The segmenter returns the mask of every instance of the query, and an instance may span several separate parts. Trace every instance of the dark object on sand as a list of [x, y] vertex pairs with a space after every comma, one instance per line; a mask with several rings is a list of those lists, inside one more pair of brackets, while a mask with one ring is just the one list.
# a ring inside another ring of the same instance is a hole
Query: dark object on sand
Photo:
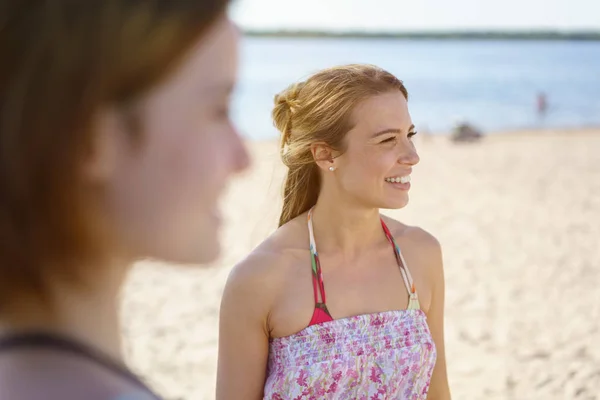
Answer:
[[474, 142], [480, 140], [484, 135], [477, 128], [465, 122], [463, 123], [458, 123], [453, 130], [451, 136], [451, 140], [456, 143], [461, 142]]

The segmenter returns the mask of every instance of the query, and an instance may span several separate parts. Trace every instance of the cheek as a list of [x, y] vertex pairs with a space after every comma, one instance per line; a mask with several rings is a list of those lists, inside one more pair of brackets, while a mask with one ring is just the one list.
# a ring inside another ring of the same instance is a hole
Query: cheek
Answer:
[[182, 126], [176, 131], [171, 131], [172, 135], [166, 135], [162, 148], [158, 149], [162, 154], [162, 162], [158, 163], [165, 171], [165, 190], [171, 193], [172, 201], [179, 204], [194, 203], [198, 206], [202, 205], [205, 199], [211, 199], [217, 195], [213, 192], [220, 186], [219, 155], [215, 150], [218, 146], [218, 137], [215, 132], [204, 132], [194, 124]]
[[349, 177], [364, 187], [368, 185], [373, 185], [387, 175], [393, 163], [393, 157], [390, 157], [390, 152], [377, 151], [377, 149], [371, 149], [367, 148], [352, 155], [347, 169], [349, 173]]
[[200, 118], [172, 109], [172, 113], [155, 114], [147, 119], [147, 126], [139, 153], [133, 159], [133, 164], [125, 174], [128, 178], [124, 184], [129, 191], [135, 191], [133, 198], [140, 203], [130, 205], [136, 215], [146, 218], [151, 214], [156, 222], [178, 214], [192, 213], [196, 214], [200, 208], [207, 205], [213, 195], [216, 177], [211, 171], [217, 155], [209, 150], [214, 147], [210, 135], [203, 132]]

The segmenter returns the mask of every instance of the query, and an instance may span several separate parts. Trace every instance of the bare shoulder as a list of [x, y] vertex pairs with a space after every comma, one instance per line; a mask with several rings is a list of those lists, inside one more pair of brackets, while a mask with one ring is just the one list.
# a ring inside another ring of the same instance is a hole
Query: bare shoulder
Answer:
[[282, 283], [286, 278], [290, 269], [296, 264], [301, 254], [306, 251], [307, 246], [301, 241], [306, 237], [306, 233], [302, 231], [303, 226], [298, 219], [291, 221], [278, 229], [260, 244], [247, 256], [233, 267], [229, 275], [225, 286], [224, 301], [228, 298], [234, 303], [249, 302], [255, 304], [260, 303], [260, 305], [268, 309], [283, 287]]
[[260, 244], [246, 257], [233, 267], [228, 279], [228, 285], [247, 285], [259, 282], [268, 286], [278, 283], [278, 281], [286, 271], [286, 267], [296, 261], [299, 252], [303, 250], [302, 240], [306, 235], [301, 228], [298, 220], [293, 220], [278, 229]]
[[398, 242], [403, 244], [403, 249], [410, 251], [419, 261], [419, 265], [423, 267], [427, 270], [427, 274], [432, 277], [439, 277], [442, 272], [443, 266], [441, 245], [437, 238], [429, 232], [422, 228], [408, 225], [391, 218], [383, 216], [384, 220], [393, 236]]
[[441, 248], [440, 244], [436, 237], [426, 230], [416, 226], [411, 226], [389, 217], [384, 216], [382, 217], [395, 238], [403, 238], [409, 240], [411, 244], [419, 246], [420, 248], [432, 250]]

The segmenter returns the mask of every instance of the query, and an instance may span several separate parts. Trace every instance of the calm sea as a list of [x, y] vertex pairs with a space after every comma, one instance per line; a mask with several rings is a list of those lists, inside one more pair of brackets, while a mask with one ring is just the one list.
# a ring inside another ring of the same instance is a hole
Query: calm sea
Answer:
[[[372, 63], [387, 69], [405, 82], [410, 94], [409, 106], [413, 120], [419, 129], [434, 133], [446, 133], [459, 118], [469, 120], [485, 131], [492, 131], [544, 127], [575, 127], [600, 125], [600, 42], [524, 41], [459, 41], [383, 39], [324, 39], [256, 38], [243, 38], [240, 81], [234, 98], [233, 117], [246, 137], [254, 139], [266, 139], [278, 137], [270, 118], [273, 96], [292, 82], [303, 78], [319, 69], [345, 63]], [[542, 118], [536, 111], [536, 97], [539, 92], [545, 92], [548, 100], [548, 110]]]

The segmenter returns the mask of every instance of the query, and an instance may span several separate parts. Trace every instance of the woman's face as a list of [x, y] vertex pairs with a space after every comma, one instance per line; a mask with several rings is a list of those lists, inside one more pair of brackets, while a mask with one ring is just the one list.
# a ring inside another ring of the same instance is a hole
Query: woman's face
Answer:
[[119, 123], [105, 123], [105, 132], [112, 140], [105, 140], [100, 147], [102, 156], [97, 158], [96, 170], [107, 171], [107, 214], [115, 233], [118, 243], [129, 256], [154, 258], [175, 263], [203, 263], [212, 261], [218, 256], [220, 248], [218, 231], [221, 224], [219, 200], [230, 178], [249, 166], [249, 158], [242, 141], [228, 115], [230, 97], [237, 75], [238, 30], [224, 16], [198, 42], [178, 69], [144, 98], [139, 105], [138, 115], [142, 126], [140, 146], [134, 147]]
[[391, 209], [403, 208], [408, 202], [408, 196], [412, 167], [418, 163], [419, 159], [412, 140], [415, 130], [409, 113], [406, 99], [400, 91], [393, 91], [371, 97], [359, 104], [353, 112], [354, 128], [345, 135], [346, 151], [334, 161], [336, 169], [335, 173], [340, 186], [347, 196], [368, 207]]

